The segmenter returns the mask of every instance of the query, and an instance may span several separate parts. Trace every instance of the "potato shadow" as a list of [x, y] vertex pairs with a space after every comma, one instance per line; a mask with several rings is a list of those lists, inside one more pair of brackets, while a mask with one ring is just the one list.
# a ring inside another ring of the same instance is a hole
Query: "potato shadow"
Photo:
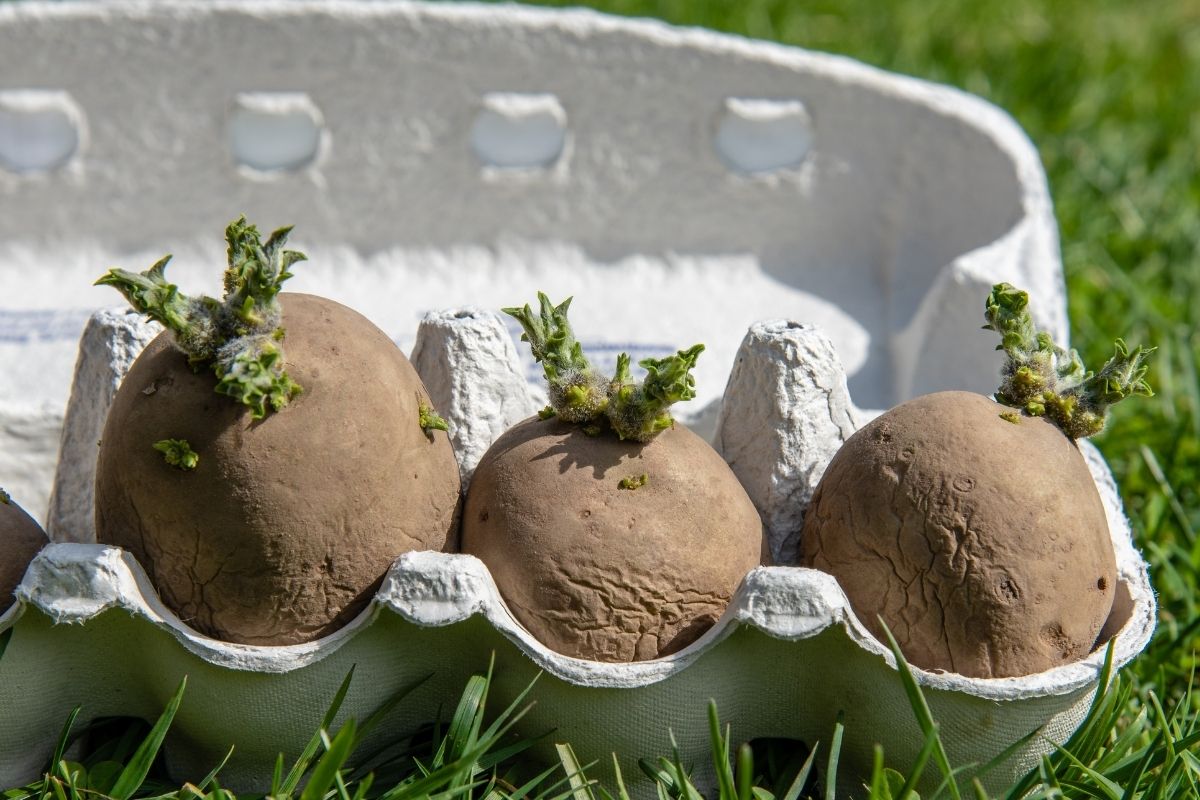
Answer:
[[534, 417], [519, 423], [493, 445], [498, 456], [536, 439], [544, 440], [537, 453], [528, 461], [556, 460], [559, 474], [564, 474], [573, 469], [590, 469], [594, 478], [603, 479], [611, 469], [638, 458], [647, 443], [620, 440], [611, 430], [603, 430], [597, 435], [586, 434], [581, 426], [555, 419], [543, 420]]
[[577, 429], [571, 435], [549, 448], [542, 454], [531, 460], [542, 460], [562, 457], [557, 466], [559, 473], [564, 474], [572, 469], [591, 469], [593, 477], [597, 479], [605, 478], [609, 470], [619, 466], [624, 462], [636, 459], [645, 445], [637, 442], [621, 441], [606, 431], [597, 436], [590, 436]]

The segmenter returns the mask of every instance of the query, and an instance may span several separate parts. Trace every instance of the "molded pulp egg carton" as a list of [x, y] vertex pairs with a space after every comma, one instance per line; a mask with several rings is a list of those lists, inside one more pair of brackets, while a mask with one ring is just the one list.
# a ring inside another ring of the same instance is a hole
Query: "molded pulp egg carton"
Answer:
[[[369, 609], [346, 628], [318, 642], [275, 649], [220, 643], [196, 634], [164, 607], [130, 554], [94, 543], [91, 511], [96, 439], [119, 379], [156, 328], [110, 306], [117, 298], [90, 283], [112, 264], [140, 270], [173, 251], [172, 277], [187, 291], [216, 291], [224, 255], [219, 232], [239, 212], [266, 228], [295, 223], [294, 245], [310, 254], [288, 288], [333, 296], [368, 315], [409, 352], [450, 427], [465, 479], [491, 440], [539, 406], [530, 360], [513, 345], [514, 326], [489, 309], [526, 302], [541, 288], [556, 299], [577, 294], [572, 313], [584, 345], [603, 360], [624, 349], [638, 358], [705, 341], [697, 376], [701, 395], [681, 417], [714, 440], [762, 512], [775, 558], [788, 564], [804, 506], [834, 449], [874, 412], [917, 394], [951, 387], [991, 392], [998, 367], [992, 334], [979, 331], [984, 295], [1001, 279], [1031, 290], [1038, 324], [1065, 340], [1067, 325], [1056, 229], [1037, 153], [1008, 116], [974, 97], [827, 55], [579, 11], [383, 2], [13, 3], [0, 6], [0, 350], [10, 379], [0, 387], [0, 483], [46, 524], [54, 542], [32, 564], [0, 628], [10, 638], [0, 663], [0, 785], [35, 777], [71, 708], [82, 703], [81, 722], [107, 715], [156, 716], [185, 674], [189, 688], [167, 743], [168, 765], [180, 776], [202, 775], [237, 745], [221, 776], [230, 789], [264, 788], [278, 752], [297, 754], [352, 665], [357, 669], [342, 714], [362, 719], [402, 685], [432, 674], [376, 734], [386, 739], [447, 713], [468, 676], [497, 660], [493, 702], [500, 708], [543, 671], [521, 731], [571, 743], [602, 779], [613, 750], [637, 780], [636, 757], [669, 753], [672, 730], [686, 763], [707, 763], [706, 701], [713, 697], [738, 738], [783, 737], [825, 742], [844, 711], [843, 777], [869, 772], [875, 742], [901, 768], [923, 744], [890, 655], [858, 622], [833, 578], [813, 570], [772, 566], [751, 571], [719, 624], [684, 652], [651, 662], [599, 665], [544, 649], [508, 615], [483, 564], [465, 554], [415, 553], [398, 558]], [[1104, 648], [1080, 662], [1026, 678], [982, 680], [916, 670], [954, 764], [984, 763], [1029, 732], [1041, 729], [984, 780], [1002, 787], [1077, 727], [1097, 687]], [[1145, 646], [1154, 625], [1154, 599], [1109, 472], [1094, 447], [1082, 445], [1106, 507], [1121, 576], [1117, 603], [1101, 639], [1116, 637], [1115, 662], [1123, 665]]]

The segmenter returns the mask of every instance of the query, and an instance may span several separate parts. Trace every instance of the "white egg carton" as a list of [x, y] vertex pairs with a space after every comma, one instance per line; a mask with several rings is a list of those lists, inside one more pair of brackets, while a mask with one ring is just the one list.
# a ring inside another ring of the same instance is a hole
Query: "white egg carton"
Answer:
[[[494, 702], [503, 705], [543, 669], [523, 731], [567, 742], [605, 778], [610, 751], [637, 780], [635, 758], [669, 752], [672, 730], [685, 760], [703, 770], [708, 758], [705, 705], [713, 697], [739, 738], [788, 737], [827, 743], [839, 710], [846, 714], [842, 777], [869, 772], [875, 742], [898, 767], [914, 759], [923, 741], [888, 652], [855, 619], [834, 580], [816, 571], [779, 566], [751, 571], [722, 621], [686, 651], [652, 662], [598, 665], [544, 649], [508, 615], [484, 566], [469, 555], [422, 553], [400, 557], [368, 610], [345, 629], [312, 644], [267, 649], [216, 642], [194, 633], [163, 606], [129, 554], [94, 543], [91, 515], [95, 446], [113, 391], [154, 328], [110, 307], [115, 296], [89, 284], [111, 264], [141, 269], [173, 250], [172, 276], [186, 290], [215, 292], [224, 254], [219, 231], [240, 211], [265, 228], [295, 223], [294, 243], [310, 255], [287, 288], [329, 295], [367, 314], [411, 352], [437, 406], [447, 417], [466, 478], [491, 440], [539, 405], [510, 325], [485, 309], [577, 294], [571, 316], [592, 353], [642, 356], [705, 341], [690, 423], [712, 437], [762, 511], [775, 556], [793, 553], [798, 520], [832, 452], [870, 413], [916, 394], [953, 387], [990, 392], [997, 376], [993, 334], [978, 331], [987, 289], [1002, 279], [1031, 290], [1038, 324], [1065, 340], [1066, 314], [1055, 224], [1037, 153], [1007, 114], [971, 96], [830, 56], [642, 21], [508, 7], [381, 2], [12, 3], [0, 6], [0, 231], [0, 352], [13, 379], [0, 386], [0, 485], [45, 519], [54, 542], [32, 564], [0, 629], [13, 631], [0, 669], [0, 786], [36, 775], [70, 709], [82, 703], [81, 721], [119, 713], [154, 718], [185, 673], [189, 690], [166, 745], [169, 764], [182, 778], [203, 774], [236, 745], [222, 778], [231, 789], [263, 788], [279, 751], [297, 754], [352, 664], [357, 668], [343, 714], [363, 718], [402, 684], [433, 674], [377, 734], [390, 737], [448, 712], [467, 676], [497, 656]], [[1103, 652], [1026, 679], [981, 680], [917, 671], [954, 764], [984, 763], [1030, 731], [1041, 730], [983, 782], [1002, 787], [1075, 729], [1096, 689]], [[1109, 472], [1092, 446], [1083, 445], [1109, 516], [1120, 576], [1119, 601], [1105, 630], [1122, 665], [1144, 647], [1154, 626], [1154, 599]]]

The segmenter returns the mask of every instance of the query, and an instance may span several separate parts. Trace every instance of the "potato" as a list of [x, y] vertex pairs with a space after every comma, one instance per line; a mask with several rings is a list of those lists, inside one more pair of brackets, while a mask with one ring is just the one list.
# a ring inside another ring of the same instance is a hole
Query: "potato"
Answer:
[[607, 435], [589, 436], [579, 427], [559, 420], [531, 418], [508, 430], [486, 453], [473, 476], [464, 511], [462, 551], [478, 556], [488, 566], [511, 612], [537, 639], [555, 651], [578, 658], [605, 661], [646, 660], [673, 653], [695, 640], [719, 618], [745, 573], [761, 563], [763, 540], [761, 520], [748, 496], [722, 458], [702, 439], [679, 423], [644, 444]]
[[1006, 408], [979, 394], [946, 391], [921, 397], [890, 410], [853, 435], [834, 456], [805, 515], [801, 541], [801, 564], [835, 575], [860, 620], [883, 642], [882, 617], [908, 660], [916, 666], [984, 678], [1024, 676], [1078, 660], [1090, 652], [1113, 604], [1117, 569], [1104, 509], [1086, 464], [1075, 443], [1044, 418], [1005, 419]]
[[1058, 347], [1047, 333], [1033, 327], [1026, 293], [1004, 283], [994, 286], [985, 306], [985, 328], [999, 332], [1006, 359], [995, 401], [969, 392], [944, 392], [917, 398], [886, 412], [851, 437], [833, 457], [805, 513], [801, 536], [801, 563], [836, 576], [858, 618], [881, 640], [885, 622], [908, 660], [919, 667], [983, 678], [1023, 676], [1075, 661], [1091, 652], [1111, 609], [1116, 588], [1116, 565], [1105, 512], [1088, 467], [1073, 440], [1101, 431], [1109, 406], [1132, 395], [1150, 395], [1145, 361], [1152, 349], [1129, 349], [1118, 339], [1114, 354], [1097, 373], [1086, 371], [1076, 352]]
[[[333, 301], [304, 294], [281, 295], [287, 327], [287, 370], [305, 390], [283, 410], [256, 422], [244, 407], [214, 393], [212, 375], [193, 372], [164, 332], [139, 356], [118, 391], [104, 429], [97, 472], [96, 521], [98, 540], [130, 550], [149, 573], [164, 602], [192, 627], [215, 638], [251, 644], [289, 644], [326, 636], [363, 609], [392, 560], [407, 550], [454, 550], [459, 484], [456, 464], [445, 434], [427, 435], [418, 424], [418, 404], [429, 401], [417, 374], [389, 338], [361, 315]], [[153, 444], [166, 439], [184, 439], [199, 457], [194, 470], [169, 466]]]
[[275, 232], [264, 246], [253, 227], [239, 220], [229, 228], [230, 254], [225, 301], [185, 298], [163, 275], [165, 260], [141, 275], [113, 269], [101, 282], [118, 286], [137, 307], [168, 326], [136, 360], [115, 397], [102, 435], [96, 482], [97, 539], [130, 550], [147, 571], [164, 602], [197, 631], [227, 641], [260, 645], [292, 644], [319, 638], [341, 627], [364, 608], [392, 561], [405, 551], [455, 549], [460, 490], [457, 463], [417, 373], [391, 340], [364, 317], [333, 301], [309, 295], [277, 293], [289, 264], [304, 257], [281, 248], [288, 229]]
[[41, 526], [10, 498], [8, 494], [0, 488], [0, 615], [8, 610], [15, 600], [14, 591], [23, 578], [29, 564], [37, 554], [49, 541]]
[[726, 463], [703, 440], [673, 420], [668, 407], [696, 396], [691, 368], [704, 348], [699, 344], [664, 358], [639, 361], [648, 374], [640, 382], [632, 378], [629, 355], [621, 353], [611, 378], [590, 364], [566, 319], [571, 298], [555, 307], [541, 292], [537, 314], [528, 306], [503, 309], [523, 324], [524, 336], [547, 378], [551, 406], [502, 435], [482, 458], [469, 488], [463, 525], [463, 550], [484, 560], [512, 613], [535, 637], [552, 649], [574, 657], [604, 661], [646, 660], [673, 653], [695, 640], [718, 619], [745, 573], [760, 563], [765, 550], [762, 523], [750, 499]]

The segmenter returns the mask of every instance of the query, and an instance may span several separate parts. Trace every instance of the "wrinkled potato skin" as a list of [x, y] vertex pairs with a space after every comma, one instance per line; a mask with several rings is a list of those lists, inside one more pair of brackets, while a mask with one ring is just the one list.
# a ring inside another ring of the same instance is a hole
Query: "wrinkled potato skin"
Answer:
[[[745, 574], [762, 562], [763, 543], [762, 523], [751, 501], [724, 461], [698, 436], [679, 424], [645, 444], [619, 441], [613, 434], [589, 437], [578, 426], [531, 417], [506, 432], [485, 455], [474, 474], [464, 510], [463, 550], [485, 561], [513, 615], [541, 642], [556, 652], [583, 659], [618, 662], [652, 659], [675, 652], [695, 640], [719, 618]], [[622, 477], [648, 475], [649, 483], [635, 490], [618, 488]]]
[[[287, 407], [256, 422], [235, 399], [214, 393], [215, 379], [210, 370], [194, 373], [164, 335], [154, 340], [136, 361], [120, 387], [103, 431], [97, 475], [96, 524], [99, 540], [133, 551], [168, 606], [188, 625], [219, 640], [259, 645], [293, 644], [319, 638], [344, 625], [366, 605], [392, 561], [406, 550], [454, 550], [460, 489], [458, 469], [445, 432], [425, 433], [418, 425], [418, 398], [428, 398], [414, 369], [386, 335], [358, 313], [325, 298], [282, 293], [287, 371], [304, 389]], [[169, 466], [152, 444], [165, 438], [186, 439], [200, 457], [196, 469], [186, 472]]]
[[38, 523], [14, 502], [5, 503], [0, 502], [0, 615], [9, 610], [15, 599], [12, 593], [23, 578], [29, 564], [37, 554], [50, 541]]
[[860, 620], [882, 641], [886, 641], [876, 615], [886, 621], [907, 659], [916, 666], [981, 678], [1024, 676], [1075, 661], [1090, 653], [1113, 604], [1117, 571], [1104, 509], [1084, 459], [1073, 442], [1043, 419], [1023, 417], [1015, 424], [998, 416], [1010, 410], [983, 396], [965, 392], [944, 392], [917, 398], [882, 415], [852, 436], [832, 459], [805, 516], [801, 546], [802, 563], [836, 576]]

